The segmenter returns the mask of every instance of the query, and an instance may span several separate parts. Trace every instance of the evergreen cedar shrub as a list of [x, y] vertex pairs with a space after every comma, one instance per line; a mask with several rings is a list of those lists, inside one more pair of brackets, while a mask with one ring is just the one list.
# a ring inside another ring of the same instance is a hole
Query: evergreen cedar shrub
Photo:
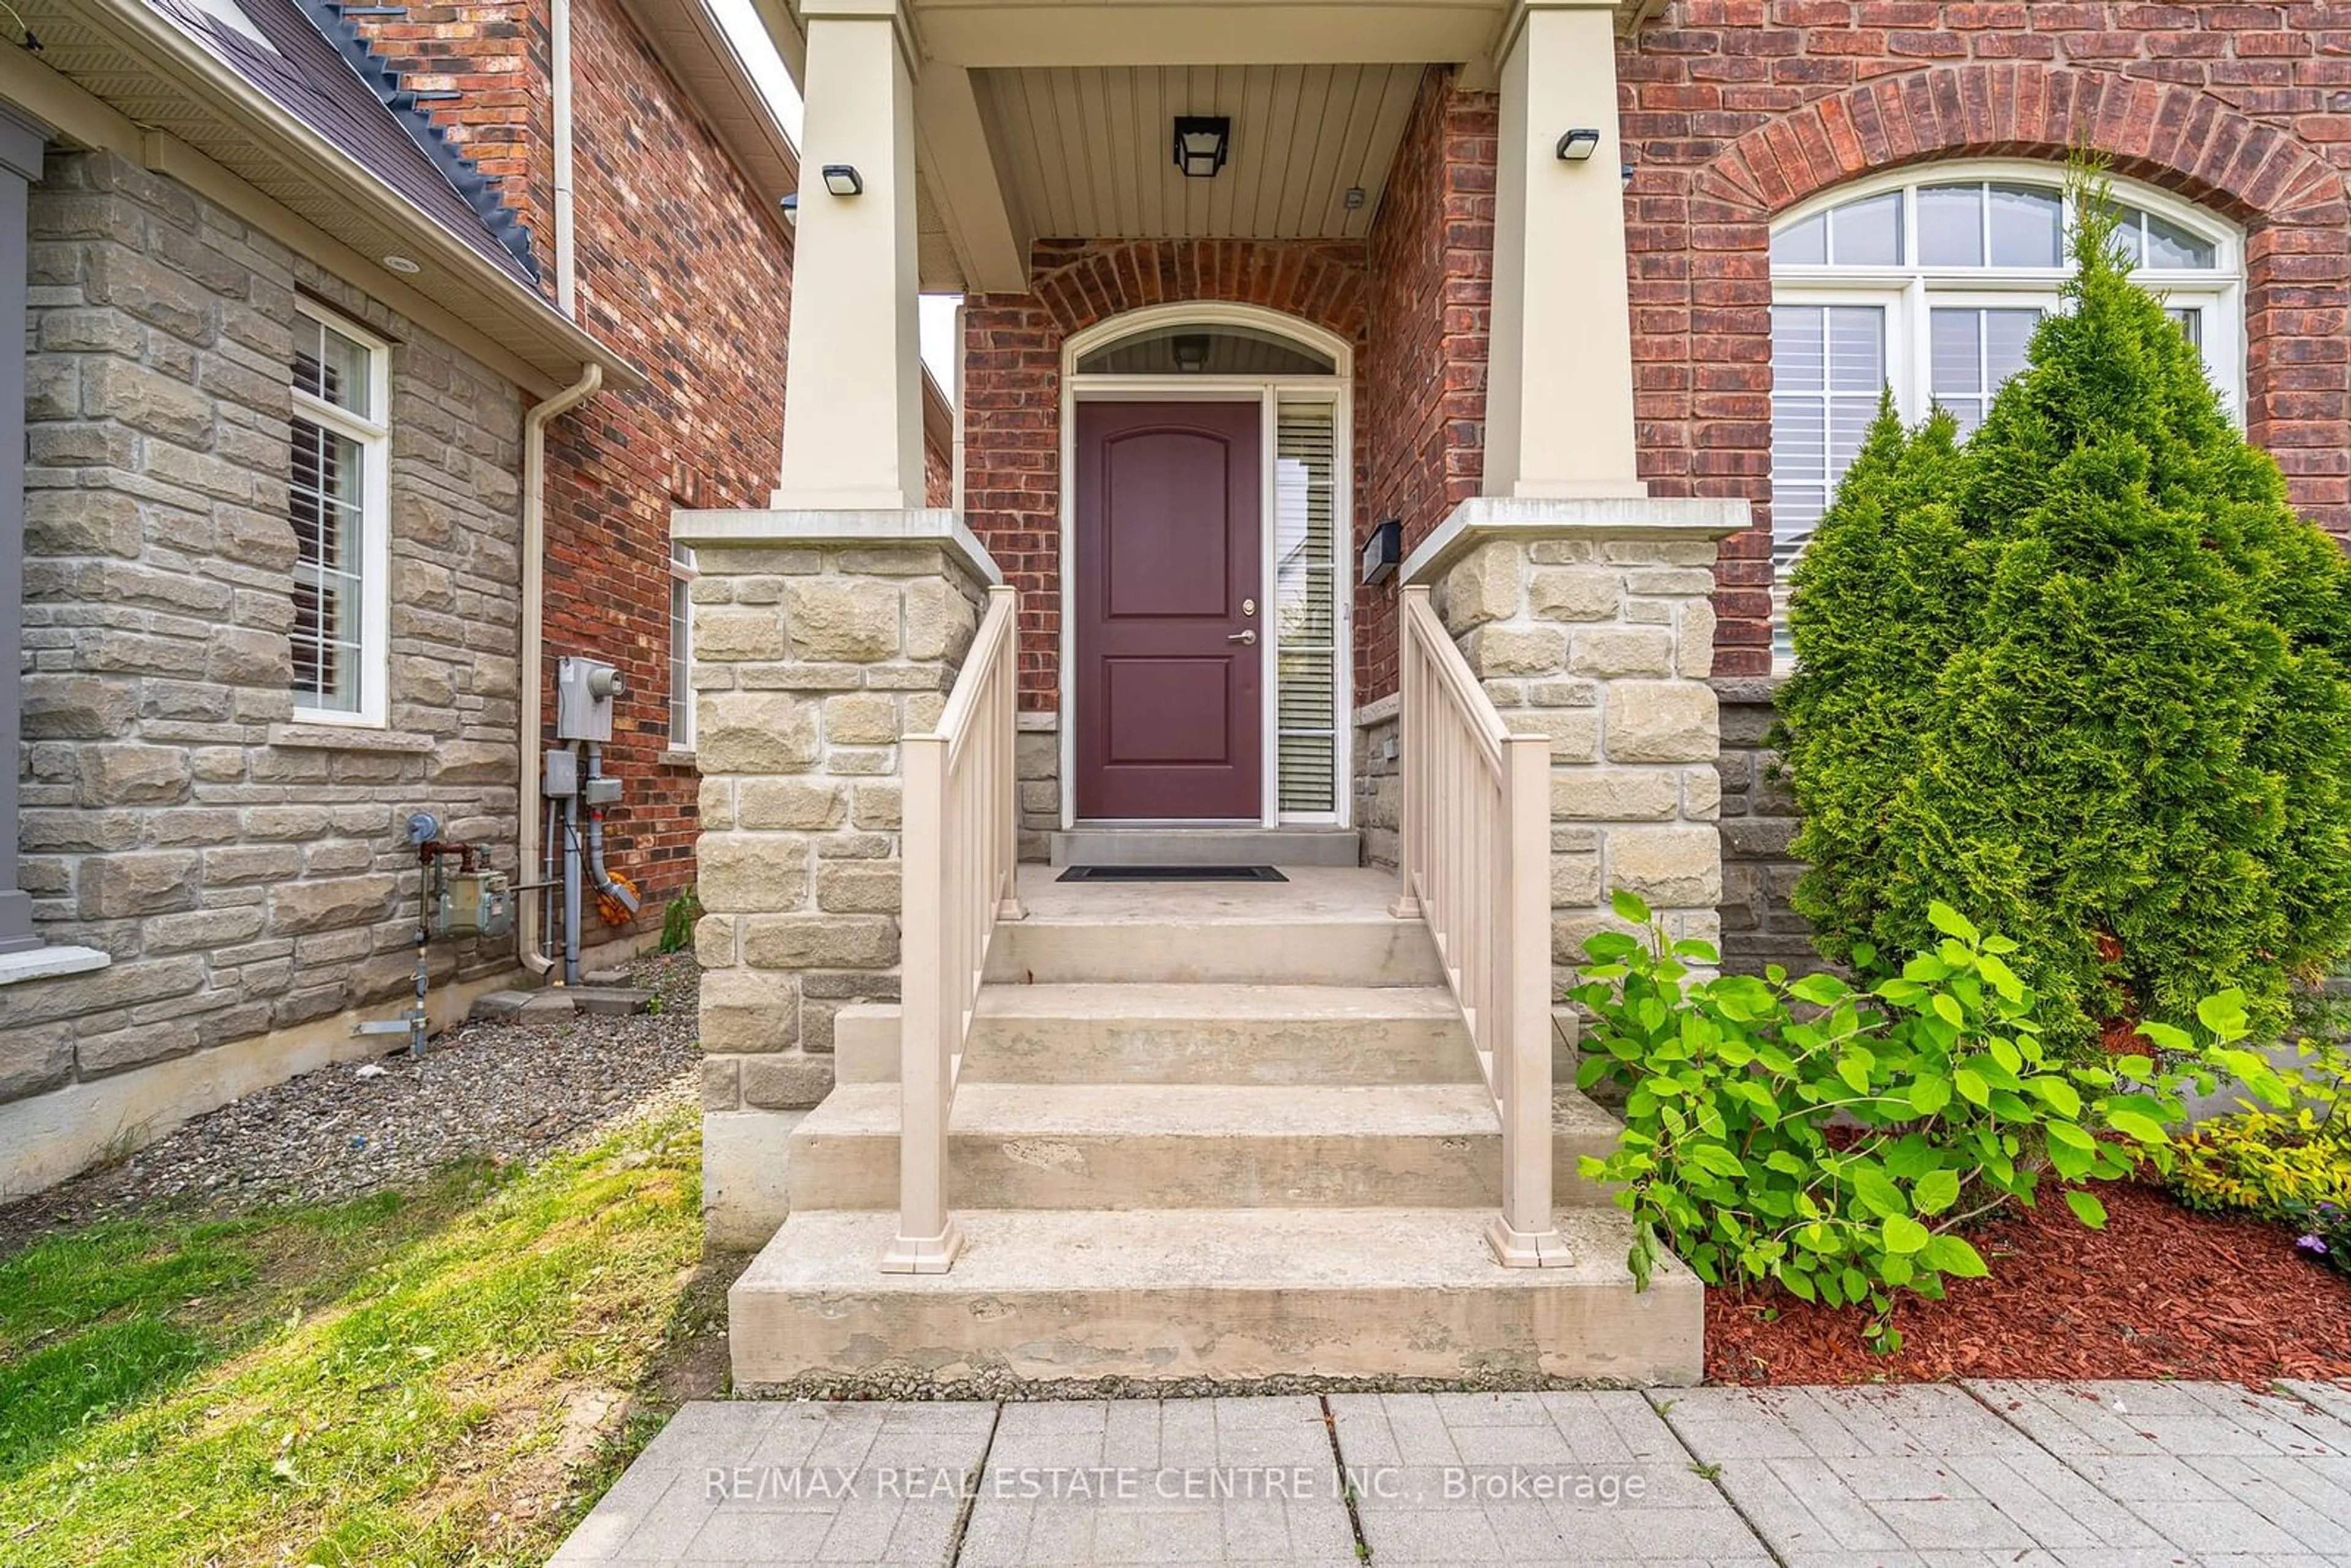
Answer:
[[2050, 1045], [2077, 1057], [2126, 1037], [2135, 1019], [2193, 1017], [2196, 999], [2234, 987], [2262, 1035], [2283, 1028], [2294, 983], [2314, 979], [2351, 946], [2351, 576], [2335, 543], [2292, 512], [2279, 469], [2233, 428], [2192, 347], [2150, 295], [2130, 282], [2102, 181], [2079, 175], [2068, 308], [2045, 319], [1980, 430], [1961, 444], [1947, 414], [1907, 433], [1885, 408], [1794, 573], [1791, 624], [1800, 669], [1782, 688], [1780, 740], [1804, 823], [1792, 849], [1808, 865], [1793, 894], [1827, 957], [1922, 949], [1937, 936], [1927, 912], [1940, 900], [2016, 938]]

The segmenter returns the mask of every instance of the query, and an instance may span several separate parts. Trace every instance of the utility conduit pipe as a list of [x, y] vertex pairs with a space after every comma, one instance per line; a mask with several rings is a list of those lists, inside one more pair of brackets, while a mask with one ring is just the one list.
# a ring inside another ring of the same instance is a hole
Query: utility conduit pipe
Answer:
[[[632, 916], [641, 908], [639, 897], [627, 884], [616, 881], [606, 869], [603, 857], [603, 827], [605, 813], [603, 806], [590, 802], [588, 849], [588, 868], [590, 884], [599, 894], [617, 900]], [[588, 746], [587, 778], [590, 780], [601, 779], [600, 745], [591, 741]]]
[[[538, 804], [530, 792], [540, 778], [545, 677], [543, 639], [547, 426], [556, 418], [592, 396], [602, 385], [602, 367], [590, 363], [573, 384], [533, 407], [525, 418], [525, 473], [521, 548], [520, 718], [518, 727], [517, 822], [522, 834], [518, 863], [525, 874], [542, 856]], [[545, 976], [553, 966], [542, 950], [544, 926], [538, 900], [525, 900], [518, 904], [516, 925], [518, 959], [533, 975]]]

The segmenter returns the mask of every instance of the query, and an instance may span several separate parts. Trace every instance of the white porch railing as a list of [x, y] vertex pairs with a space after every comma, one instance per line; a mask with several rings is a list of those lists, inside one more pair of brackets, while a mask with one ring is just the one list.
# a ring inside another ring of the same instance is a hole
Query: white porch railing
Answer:
[[1510, 732], [1430, 605], [1426, 586], [1404, 589], [1400, 632], [1400, 918], [1423, 918], [1434, 937], [1447, 979], [1461, 1009], [1501, 1125], [1503, 1167], [1500, 1211], [1488, 1226], [1488, 1239], [1499, 1261], [1508, 1267], [1559, 1267], [1573, 1261], [1553, 1218], [1551, 1046], [1550, 740]]
[[967, 1039], [997, 924], [1023, 917], [1016, 892], [1017, 807], [1015, 758], [1018, 683], [1017, 590], [990, 588], [985, 613], [935, 732], [903, 739], [900, 1229], [881, 1260], [885, 1272], [935, 1273], [948, 1270], [962, 1245], [961, 1232], [947, 1210], [947, 1123]]

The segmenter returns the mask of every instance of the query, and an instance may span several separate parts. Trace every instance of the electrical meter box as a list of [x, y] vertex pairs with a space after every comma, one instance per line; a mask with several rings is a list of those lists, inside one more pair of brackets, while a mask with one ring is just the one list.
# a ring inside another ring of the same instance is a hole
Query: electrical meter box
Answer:
[[515, 908], [509, 878], [503, 873], [488, 871], [454, 874], [447, 879], [438, 902], [437, 921], [440, 936], [455, 938], [494, 938], [508, 935], [514, 927]]
[[576, 752], [569, 748], [552, 748], [544, 753], [543, 796], [555, 799], [568, 799], [578, 792], [579, 758]]
[[608, 663], [568, 655], [559, 660], [556, 719], [558, 738], [568, 741], [608, 741], [611, 738], [614, 699], [626, 690], [618, 671]]

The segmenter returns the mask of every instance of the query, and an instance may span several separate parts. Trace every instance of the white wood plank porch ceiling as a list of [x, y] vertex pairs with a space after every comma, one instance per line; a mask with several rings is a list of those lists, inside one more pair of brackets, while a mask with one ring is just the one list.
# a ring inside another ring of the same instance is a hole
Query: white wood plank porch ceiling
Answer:
[[[920, 282], [926, 291], [1024, 289], [1029, 244], [1044, 237], [1360, 238], [1367, 235], [1424, 67], [1454, 62], [1485, 74], [1514, 12], [1506, 0], [900, 0], [901, 26], [915, 71]], [[1168, 157], [1172, 120], [1184, 113], [1232, 119], [1232, 162], [1216, 179], [1186, 181]], [[796, 76], [802, 68], [800, 0], [755, 0]], [[1351, 188], [1364, 192], [1358, 206], [1346, 205]]]
[[[1019, 228], [1040, 236], [1363, 238], [1405, 127], [1424, 66], [1399, 64], [1030, 68], [975, 72], [979, 104]], [[1214, 179], [1186, 179], [1170, 157], [1170, 126], [1184, 115], [1223, 115], [1232, 120], [1230, 163]], [[1350, 189], [1363, 193], [1356, 206], [1346, 204]]]

